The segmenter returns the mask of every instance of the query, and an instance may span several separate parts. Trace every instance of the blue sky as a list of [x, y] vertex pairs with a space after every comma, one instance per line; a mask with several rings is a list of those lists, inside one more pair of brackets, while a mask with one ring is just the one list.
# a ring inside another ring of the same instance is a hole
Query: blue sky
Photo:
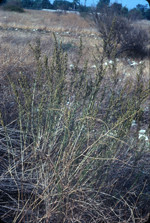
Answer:
[[[111, 0], [111, 3], [118, 2], [116, 3], [121, 3], [123, 6], [127, 6], [129, 9], [133, 8], [138, 4], [140, 4], [144, 5], [148, 4], [146, 0]], [[86, 0], [86, 5], [96, 5], [98, 1], [99, 0]], [[81, 0], [82, 3], [84, 3], [84, 0]]]

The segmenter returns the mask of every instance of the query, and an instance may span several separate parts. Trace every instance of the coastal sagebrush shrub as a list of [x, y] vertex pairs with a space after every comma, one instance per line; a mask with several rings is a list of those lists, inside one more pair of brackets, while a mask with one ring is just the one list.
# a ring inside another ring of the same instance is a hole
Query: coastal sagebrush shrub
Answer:
[[[146, 154], [145, 150], [138, 141], [130, 136], [130, 130], [132, 121], [138, 113], [144, 100], [148, 97], [148, 89], [142, 85], [137, 85], [144, 77], [141, 69], [134, 87], [132, 82], [120, 84], [115, 62], [111, 68], [111, 76], [107, 75], [109, 70], [103, 64], [104, 54], [98, 58], [95, 72], [91, 74], [88, 68], [88, 62], [83, 63], [83, 45], [81, 39], [76, 60], [71, 71], [68, 65], [68, 57], [54, 35], [54, 49], [52, 57], [42, 56], [39, 38], [31, 48], [35, 59], [37, 70], [30, 81], [27, 75], [20, 73], [16, 81], [9, 75], [8, 79], [16, 108], [16, 119], [11, 121], [11, 125], [1, 118], [0, 133], [0, 151], [2, 155], [0, 174], [0, 192], [1, 198], [0, 217], [7, 222], [15, 223], [28, 222], [58, 223], [95, 222], [132, 222], [136, 219], [140, 220], [149, 211], [148, 202], [149, 182], [148, 173], [144, 170], [148, 162], [142, 159]], [[140, 215], [141, 210], [145, 213]]]
[[118, 57], [119, 56], [123, 55], [124, 56], [131, 56], [137, 58], [142, 58], [148, 55], [148, 51], [147, 47], [149, 42], [149, 38], [148, 37], [147, 32], [139, 27], [134, 27], [134, 26], [131, 22], [131, 20], [129, 20], [123, 17], [116, 15], [108, 11], [104, 11], [103, 13], [94, 15], [94, 20], [103, 42], [103, 48], [105, 53], [108, 58], [110, 58], [114, 57], [114, 55]]

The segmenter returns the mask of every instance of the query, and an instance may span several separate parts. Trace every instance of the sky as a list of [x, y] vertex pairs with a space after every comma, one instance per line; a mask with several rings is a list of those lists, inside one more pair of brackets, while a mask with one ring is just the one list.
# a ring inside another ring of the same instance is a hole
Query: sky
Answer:
[[[130, 9], [134, 8], [138, 4], [147, 5], [145, 4], [149, 5], [148, 4], [146, 0], [111, 0], [111, 3], [115, 3], [114, 2], [120, 3], [124, 6], [128, 7]], [[90, 5], [96, 5], [98, 1], [99, 0], [86, 0], [86, 4], [87, 6]], [[82, 1], [84, 0], [80, 0]]]

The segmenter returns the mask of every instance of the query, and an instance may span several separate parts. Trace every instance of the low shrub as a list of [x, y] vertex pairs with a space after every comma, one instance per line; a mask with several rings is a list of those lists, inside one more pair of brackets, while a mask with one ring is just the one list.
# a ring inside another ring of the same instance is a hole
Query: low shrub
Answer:
[[138, 133], [140, 126], [139, 121], [136, 133], [131, 135], [131, 127], [133, 119], [141, 112], [141, 105], [148, 98], [149, 92], [148, 86], [143, 84], [143, 64], [140, 68], [134, 83], [120, 81], [114, 65], [107, 70], [103, 65], [103, 55], [97, 59], [97, 65], [95, 71], [91, 74], [86, 61], [83, 66], [82, 41], [78, 50], [78, 56], [71, 69], [68, 65], [67, 55], [54, 37], [54, 49], [52, 59], [41, 55], [40, 39], [31, 47], [37, 66], [35, 74], [31, 77], [23, 73], [18, 73], [17, 79], [8, 74], [8, 79], [13, 97], [13, 104], [16, 114], [16, 118], [8, 123], [7, 118], [1, 111], [0, 140], [0, 151], [1, 155], [0, 170], [0, 218], [8, 223], [35, 222], [51, 223], [102, 222], [134, 222], [139, 221], [149, 213], [150, 192], [149, 183], [148, 149], [148, 145], [145, 141], [138, 138]]
[[98, 30], [103, 41], [103, 48], [107, 57], [109, 58], [121, 56], [121, 55], [125, 56], [130, 56], [138, 58], [142, 58], [148, 55], [148, 51], [147, 48], [149, 40], [147, 33], [142, 29], [139, 27], [134, 27], [134, 25], [128, 20], [127, 19], [120, 16], [117, 16], [110, 12], [110, 14], [109, 15], [109, 10], [106, 10], [106, 11], [100, 14], [95, 14], [94, 16], [94, 20], [96, 24]]

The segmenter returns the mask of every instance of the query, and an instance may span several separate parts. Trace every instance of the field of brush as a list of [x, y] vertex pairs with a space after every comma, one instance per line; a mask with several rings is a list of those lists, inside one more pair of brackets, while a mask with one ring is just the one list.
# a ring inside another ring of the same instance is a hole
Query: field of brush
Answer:
[[[91, 16], [82, 17], [75, 14], [64, 14], [32, 10], [25, 10], [25, 13], [7, 12], [0, 9], [0, 218], [6, 223], [32, 223], [37, 222], [52, 223], [143, 223], [147, 221], [149, 216], [150, 196], [150, 123], [149, 113], [150, 91], [150, 59], [149, 54], [143, 57], [120, 56], [110, 58], [106, 57], [101, 36]], [[133, 27], [141, 27], [149, 34], [150, 22], [145, 20], [133, 22]], [[149, 48], [149, 41], [145, 47]]]

